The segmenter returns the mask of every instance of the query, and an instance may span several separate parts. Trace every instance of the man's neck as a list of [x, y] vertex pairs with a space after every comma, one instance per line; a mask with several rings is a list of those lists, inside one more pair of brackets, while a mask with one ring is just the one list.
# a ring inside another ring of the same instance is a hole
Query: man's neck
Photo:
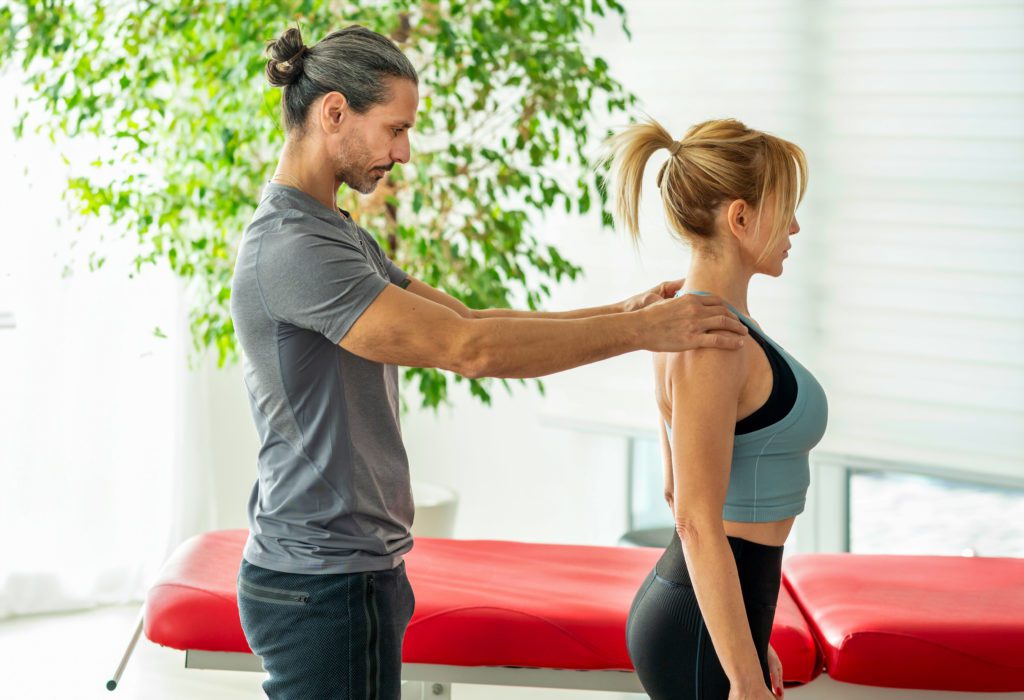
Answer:
[[273, 181], [299, 189], [323, 204], [327, 208], [342, 215], [337, 206], [337, 194], [340, 184], [335, 179], [330, 169], [313, 164], [326, 163], [326, 159], [311, 157], [312, 154], [303, 153], [296, 145], [286, 141], [285, 147], [274, 174]]

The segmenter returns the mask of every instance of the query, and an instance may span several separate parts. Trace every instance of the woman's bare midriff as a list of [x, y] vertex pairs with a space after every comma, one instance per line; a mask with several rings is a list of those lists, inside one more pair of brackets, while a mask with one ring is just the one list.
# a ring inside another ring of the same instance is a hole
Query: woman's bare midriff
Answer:
[[769, 522], [743, 522], [723, 520], [723, 525], [727, 535], [744, 539], [753, 542], [770, 546], [780, 546], [784, 544], [791, 530], [796, 516], [792, 516], [784, 520]]

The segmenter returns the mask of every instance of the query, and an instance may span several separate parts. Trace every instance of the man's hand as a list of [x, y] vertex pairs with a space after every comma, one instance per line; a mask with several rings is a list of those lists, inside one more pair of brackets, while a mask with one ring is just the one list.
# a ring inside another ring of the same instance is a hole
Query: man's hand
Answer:
[[636, 295], [624, 301], [619, 304], [624, 312], [636, 311], [656, 302], [672, 298], [683, 286], [685, 279], [664, 282], [649, 290]]
[[639, 319], [639, 343], [642, 349], [657, 352], [679, 352], [700, 348], [739, 349], [743, 344], [743, 339], [748, 333], [747, 329], [729, 309], [720, 297], [712, 295], [685, 295], [681, 297], [657, 301], [626, 317]]

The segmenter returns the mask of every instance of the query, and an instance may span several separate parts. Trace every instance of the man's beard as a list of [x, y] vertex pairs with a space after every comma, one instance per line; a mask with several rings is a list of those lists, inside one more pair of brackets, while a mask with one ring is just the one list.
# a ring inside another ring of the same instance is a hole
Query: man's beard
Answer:
[[[374, 176], [375, 169], [370, 169], [371, 155], [360, 140], [359, 142], [354, 136], [342, 145], [342, 152], [344, 156], [344, 166], [339, 162], [335, 168], [337, 180], [347, 185], [352, 189], [363, 194], [370, 194], [375, 190], [380, 179]], [[380, 168], [386, 173], [394, 164]]]

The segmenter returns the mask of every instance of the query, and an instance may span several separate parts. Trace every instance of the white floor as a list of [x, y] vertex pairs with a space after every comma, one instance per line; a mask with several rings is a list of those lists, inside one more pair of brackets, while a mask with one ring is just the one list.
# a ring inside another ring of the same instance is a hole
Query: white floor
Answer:
[[[90, 700], [102, 698], [106, 700], [252, 700], [266, 697], [259, 686], [264, 674], [241, 672], [211, 671], [184, 669], [184, 653], [154, 645], [145, 638], [141, 639], [117, 689], [111, 693], [104, 686], [113, 673], [129, 640], [138, 610], [138, 606], [117, 606], [76, 613], [18, 618], [0, 623], [0, 697], [22, 700]], [[647, 696], [620, 693], [457, 685], [452, 690], [453, 700], [637, 700]]]

